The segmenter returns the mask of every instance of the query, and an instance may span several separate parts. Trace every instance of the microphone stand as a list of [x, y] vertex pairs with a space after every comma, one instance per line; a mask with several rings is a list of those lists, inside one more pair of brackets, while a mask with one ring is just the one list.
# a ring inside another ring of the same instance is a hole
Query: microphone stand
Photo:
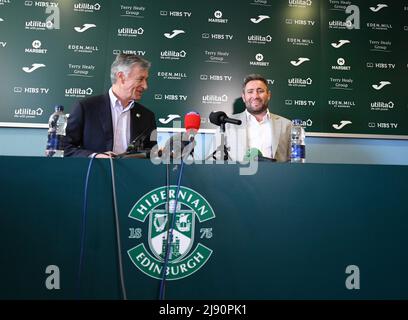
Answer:
[[228, 153], [228, 149], [226, 145], [225, 126], [225, 122], [222, 122], [220, 125], [221, 138], [221, 142], [220, 144], [213, 153], [208, 156], [205, 160], [209, 160], [211, 157], [215, 160], [217, 160], [217, 156], [216, 158], [217, 153], [220, 153], [220, 160], [229, 161], [227, 160], [232, 160]]

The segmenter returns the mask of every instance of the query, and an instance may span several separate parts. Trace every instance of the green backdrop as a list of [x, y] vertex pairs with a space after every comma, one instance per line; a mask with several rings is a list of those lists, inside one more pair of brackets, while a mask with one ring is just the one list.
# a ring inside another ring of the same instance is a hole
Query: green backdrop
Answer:
[[[210, 111], [223, 110], [229, 114], [244, 109], [240, 97], [242, 80], [247, 73], [260, 73], [268, 79], [272, 92], [271, 111], [289, 118], [302, 118], [309, 135], [323, 136], [408, 138], [408, 96], [405, 84], [407, 73], [406, 39], [408, 30], [408, 4], [404, 1], [383, 1], [381, 6], [375, 1], [262, 0], [190, 1], [138, 0], [102, 1], [31, 1], [1, 0], [0, 5], [0, 57], [1, 65], [0, 82], [0, 125], [8, 127], [45, 127], [55, 104], [63, 104], [68, 113], [75, 100], [105, 92], [110, 87], [109, 66], [118, 52], [137, 53], [152, 61], [149, 88], [141, 101], [156, 113], [159, 127], [172, 127], [174, 123], [165, 121], [171, 113], [182, 117], [188, 111], [195, 110], [201, 113], [203, 120], [202, 128], [215, 129], [207, 120]], [[345, 27], [347, 17], [358, 12], [358, 18], [350, 21], [360, 26], [350, 30]], [[56, 23], [49, 30], [45, 25], [47, 18]], [[344, 11], [349, 4], [355, 6], [350, 14]], [[46, 13], [46, 5], [52, 10]]]

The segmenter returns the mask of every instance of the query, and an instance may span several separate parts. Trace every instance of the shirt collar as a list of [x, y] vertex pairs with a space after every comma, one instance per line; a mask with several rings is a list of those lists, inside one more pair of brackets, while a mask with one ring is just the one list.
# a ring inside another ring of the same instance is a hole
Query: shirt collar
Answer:
[[258, 122], [256, 118], [246, 110], [245, 109], [246, 117], [247, 121], [250, 122], [255, 122], [261, 124], [265, 122], [270, 120], [271, 119], [271, 115], [270, 114], [269, 109], [267, 109], [267, 113], [264, 116], [262, 120], [263, 121]]
[[133, 100], [129, 102], [128, 107], [127, 105], [124, 109], [120, 101], [115, 95], [113, 92], [112, 87], [109, 90], [109, 95], [112, 109], [119, 108], [124, 112], [130, 110], [132, 107], [133, 109], [134, 103], [135, 101]]

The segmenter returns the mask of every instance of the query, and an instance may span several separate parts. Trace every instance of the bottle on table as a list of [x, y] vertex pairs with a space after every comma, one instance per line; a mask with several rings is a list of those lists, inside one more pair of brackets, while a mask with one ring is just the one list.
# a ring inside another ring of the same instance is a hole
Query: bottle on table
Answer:
[[306, 161], [305, 156], [305, 131], [302, 125], [302, 120], [298, 119], [294, 119], [293, 121], [292, 119], [291, 140], [291, 149], [290, 162], [293, 163], [303, 163]]
[[64, 148], [62, 139], [65, 134], [66, 127], [67, 123], [67, 117], [64, 112], [64, 107], [60, 105], [55, 106], [55, 111], [50, 117], [48, 123], [49, 127], [48, 132], [48, 137], [46, 149], [45, 153], [46, 157], [64, 157]]

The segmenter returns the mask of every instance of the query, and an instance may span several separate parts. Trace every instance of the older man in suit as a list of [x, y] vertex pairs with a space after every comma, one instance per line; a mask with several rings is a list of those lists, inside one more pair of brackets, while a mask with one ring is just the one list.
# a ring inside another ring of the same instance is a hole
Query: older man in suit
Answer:
[[129, 143], [139, 136], [145, 136], [144, 147], [148, 148], [154, 145], [156, 141], [150, 141], [150, 134], [157, 128], [154, 113], [136, 101], [140, 100], [143, 93], [148, 87], [147, 83], [149, 72], [150, 62], [136, 55], [119, 54], [111, 65], [111, 76], [112, 86], [106, 94], [88, 98], [78, 102], [74, 107], [68, 120], [64, 142], [65, 156], [84, 157], [89, 157], [95, 154], [100, 158], [112, 157], [126, 151]]
[[225, 133], [226, 141], [226, 145], [229, 150], [229, 155], [232, 160], [237, 161], [243, 161], [249, 149], [257, 149], [262, 152], [263, 157], [272, 158], [279, 162], [287, 162], [290, 158], [290, 143], [291, 121], [285, 118], [270, 112], [268, 108], [268, 104], [271, 97], [271, 93], [266, 79], [260, 75], [254, 74], [248, 76], [244, 79], [242, 97], [247, 110], [239, 114], [235, 114], [233, 118], [243, 121], [241, 125], [226, 124]]

